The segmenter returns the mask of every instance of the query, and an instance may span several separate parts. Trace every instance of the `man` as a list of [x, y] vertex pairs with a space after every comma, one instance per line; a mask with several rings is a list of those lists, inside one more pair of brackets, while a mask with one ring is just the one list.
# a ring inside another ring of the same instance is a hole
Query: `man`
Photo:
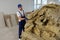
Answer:
[[21, 4], [18, 4], [18, 10], [17, 14], [19, 25], [19, 38], [21, 38], [22, 31], [24, 31], [24, 26], [26, 22], [25, 20], [25, 16], [24, 11]]

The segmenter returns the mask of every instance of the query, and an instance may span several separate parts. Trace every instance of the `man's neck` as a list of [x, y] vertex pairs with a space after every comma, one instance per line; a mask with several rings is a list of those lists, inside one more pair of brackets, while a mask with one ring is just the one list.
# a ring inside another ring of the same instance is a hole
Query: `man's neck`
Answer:
[[24, 10], [19, 10], [22, 11]]
[[20, 10], [18, 11], [22, 11], [24, 10]]

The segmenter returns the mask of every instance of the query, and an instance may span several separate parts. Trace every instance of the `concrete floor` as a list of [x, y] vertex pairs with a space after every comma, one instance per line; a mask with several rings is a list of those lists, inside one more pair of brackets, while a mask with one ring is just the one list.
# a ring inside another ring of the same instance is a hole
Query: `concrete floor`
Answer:
[[0, 27], [0, 40], [18, 40], [18, 26], [14, 26], [12, 27]]

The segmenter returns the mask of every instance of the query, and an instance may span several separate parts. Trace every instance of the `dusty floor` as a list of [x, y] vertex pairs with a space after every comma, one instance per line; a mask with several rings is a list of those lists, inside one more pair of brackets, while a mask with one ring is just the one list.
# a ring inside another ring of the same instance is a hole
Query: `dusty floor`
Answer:
[[7, 28], [9, 27], [0, 27], [0, 40], [18, 40], [18, 26], [15, 26], [11, 27]]

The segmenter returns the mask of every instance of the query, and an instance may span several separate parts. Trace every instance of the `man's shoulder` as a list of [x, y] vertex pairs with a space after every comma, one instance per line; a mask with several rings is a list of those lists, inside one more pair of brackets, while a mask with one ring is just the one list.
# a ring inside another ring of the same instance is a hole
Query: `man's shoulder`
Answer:
[[18, 14], [19, 12], [20, 11], [15, 12]]

